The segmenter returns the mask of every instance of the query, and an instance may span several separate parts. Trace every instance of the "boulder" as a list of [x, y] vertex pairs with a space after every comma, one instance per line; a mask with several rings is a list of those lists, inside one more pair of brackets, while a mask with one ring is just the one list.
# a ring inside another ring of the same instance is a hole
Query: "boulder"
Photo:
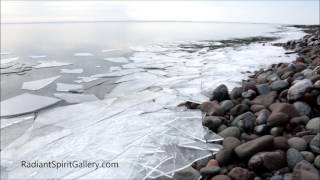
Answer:
[[297, 82], [289, 88], [288, 92], [287, 97], [289, 101], [295, 101], [303, 97], [306, 92], [313, 87], [312, 81], [309, 79], [304, 79]]
[[221, 101], [229, 99], [229, 94], [228, 89], [226, 85], [222, 84], [223, 85], [219, 85], [213, 92], [212, 96], [210, 100], [212, 101], [215, 100], [221, 102]]

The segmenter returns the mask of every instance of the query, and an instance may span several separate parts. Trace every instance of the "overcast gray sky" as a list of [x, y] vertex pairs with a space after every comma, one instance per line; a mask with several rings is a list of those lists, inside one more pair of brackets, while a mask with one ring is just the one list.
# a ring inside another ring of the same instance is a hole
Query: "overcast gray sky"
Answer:
[[270, 23], [291, 24], [319, 24], [319, 0], [292, 1], [288, 0], [284, 1], [269, 1], [265, 0], [257, 1], [241, 1], [236, 1], [146, 1], [1, 1], [1, 22], [44, 22], [77, 21], [98, 21], [105, 20], [109, 21], [126, 20], [140, 20], [163, 21], [211, 21], [244, 22]]

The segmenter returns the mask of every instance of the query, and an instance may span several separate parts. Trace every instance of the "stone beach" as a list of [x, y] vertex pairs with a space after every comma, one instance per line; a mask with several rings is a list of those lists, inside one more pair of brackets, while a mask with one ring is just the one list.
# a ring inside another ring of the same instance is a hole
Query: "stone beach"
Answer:
[[191, 109], [200, 109], [205, 115], [202, 124], [225, 139], [221, 142], [223, 149], [213, 156], [207, 163], [195, 162], [192, 167], [196, 170], [191, 173], [201, 173], [201, 179], [208, 180], [270, 180], [320, 180], [320, 81], [320, 26], [295, 26], [303, 29], [308, 34], [301, 39], [290, 41], [286, 43], [274, 43], [275, 46], [281, 46], [291, 53], [297, 53], [297, 59], [291, 63], [283, 63], [273, 64], [269, 68], [256, 71], [246, 80], [242, 80], [242, 86], [229, 89], [223, 84], [218, 86], [212, 93], [210, 101], [199, 104], [187, 101], [186, 106]]

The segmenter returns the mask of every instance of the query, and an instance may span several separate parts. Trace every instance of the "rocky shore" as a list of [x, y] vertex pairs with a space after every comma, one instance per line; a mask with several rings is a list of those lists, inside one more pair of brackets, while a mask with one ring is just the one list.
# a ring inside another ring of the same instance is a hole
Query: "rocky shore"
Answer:
[[214, 90], [210, 101], [199, 104], [188, 102], [184, 105], [191, 109], [199, 109], [206, 114], [202, 124], [225, 139], [222, 141], [223, 148], [206, 163], [194, 163], [192, 167], [198, 171], [204, 180], [260, 180], [264, 179], [277, 180], [320, 180], [320, 158], [320, 26], [301, 26], [308, 35], [299, 40], [290, 41], [284, 44], [275, 44], [296, 53], [298, 57], [291, 63], [283, 63], [273, 64], [270, 68], [257, 71], [246, 80], [242, 81], [242, 87], [236, 87], [230, 91], [223, 83]]

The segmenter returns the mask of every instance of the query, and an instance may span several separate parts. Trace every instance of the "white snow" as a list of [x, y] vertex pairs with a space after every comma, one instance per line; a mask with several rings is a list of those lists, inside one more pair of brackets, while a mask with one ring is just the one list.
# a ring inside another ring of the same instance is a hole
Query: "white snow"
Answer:
[[34, 81], [24, 82], [22, 86], [22, 89], [29, 90], [38, 90], [43, 88], [50, 84], [62, 76], [53, 76], [55, 77], [51, 77], [37, 80]]

